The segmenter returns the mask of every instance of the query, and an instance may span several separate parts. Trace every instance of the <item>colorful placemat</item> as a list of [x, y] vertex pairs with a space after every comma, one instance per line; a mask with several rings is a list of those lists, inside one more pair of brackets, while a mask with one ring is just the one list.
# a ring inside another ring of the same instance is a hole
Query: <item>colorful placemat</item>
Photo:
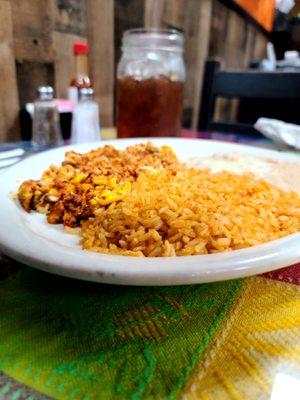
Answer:
[[299, 287], [281, 282], [277, 282], [260, 277], [254, 277], [245, 280], [239, 295], [239, 299], [229, 312], [221, 328], [215, 336], [214, 341], [203, 358], [199, 362], [195, 372], [186, 386], [184, 393], [186, 399], [204, 399], [209, 400], [222, 399], [265, 399], [276, 398], [276, 383], [283, 374], [298, 382], [298, 394], [294, 393], [294, 397], [289, 397], [289, 387], [285, 388], [286, 398], [290, 400], [298, 398], [300, 386], [300, 306]]
[[[8, 276], [0, 282], [0, 393], [0, 399], [28, 400], [53, 398], [58, 399], [224, 399], [266, 399], [270, 397], [275, 372], [279, 369], [300, 377], [300, 294], [298, 285], [278, 281], [275, 274], [281, 277], [286, 276], [288, 268], [273, 274], [269, 277], [258, 277], [199, 285], [171, 287], [126, 287], [96, 284], [68, 279], [35, 270], [6, 259], [0, 263], [0, 268]], [[293, 276], [299, 274], [299, 266], [290, 267]]]

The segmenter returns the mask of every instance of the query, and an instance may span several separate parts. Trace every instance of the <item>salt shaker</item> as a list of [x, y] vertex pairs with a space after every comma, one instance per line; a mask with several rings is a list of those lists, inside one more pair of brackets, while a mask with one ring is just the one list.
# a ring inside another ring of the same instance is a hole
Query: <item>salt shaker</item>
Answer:
[[60, 128], [59, 119], [59, 113], [57, 108], [53, 100], [54, 91], [52, 87], [48, 86], [39, 86], [38, 89], [38, 99], [34, 103], [33, 123], [32, 136], [32, 142], [33, 146], [41, 147], [45, 147], [58, 146], [63, 144], [63, 140]]
[[93, 99], [94, 92], [92, 88], [80, 88], [79, 91], [79, 101], [75, 108], [74, 108], [72, 120], [72, 127], [71, 142], [75, 144], [76, 143], [83, 143], [97, 141], [101, 139], [100, 131], [99, 116], [99, 108], [97, 103]]

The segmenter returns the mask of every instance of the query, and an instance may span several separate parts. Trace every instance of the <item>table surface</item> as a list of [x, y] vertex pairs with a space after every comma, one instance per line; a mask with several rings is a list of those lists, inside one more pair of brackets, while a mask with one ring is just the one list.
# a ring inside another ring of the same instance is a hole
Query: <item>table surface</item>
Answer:
[[[195, 132], [190, 130], [184, 129], [181, 133], [181, 137], [188, 138], [199, 138], [225, 141], [228, 142], [234, 142], [244, 144], [249, 144], [255, 146], [269, 148], [274, 149], [279, 148], [271, 140], [266, 138], [262, 136], [242, 135], [233, 134], [227, 133], [199, 132]], [[32, 150], [31, 141], [23, 141], [21, 142], [10, 142], [0, 143], [0, 151], [6, 150], [20, 146], [27, 150]], [[112, 139], [116, 139], [116, 129], [112, 127], [113, 128], [105, 128], [101, 129], [101, 135], [102, 139], [107, 140]], [[68, 142], [65, 143], [68, 144]]]
[[[60, 399], [219, 399], [300, 399], [300, 266], [296, 265], [260, 276], [231, 281], [181, 287], [151, 288], [120, 287], [111, 285], [100, 285], [68, 279], [37, 271], [0, 255], [0, 399], [28, 400], [53, 398]], [[277, 148], [272, 142], [263, 138], [182, 131], [182, 137], [194, 137], [242, 143], [271, 148]], [[31, 151], [30, 143], [18, 142], [0, 145], [0, 151], [18, 147]], [[113, 137], [115, 130], [107, 130], [104, 136], [108, 138]]]

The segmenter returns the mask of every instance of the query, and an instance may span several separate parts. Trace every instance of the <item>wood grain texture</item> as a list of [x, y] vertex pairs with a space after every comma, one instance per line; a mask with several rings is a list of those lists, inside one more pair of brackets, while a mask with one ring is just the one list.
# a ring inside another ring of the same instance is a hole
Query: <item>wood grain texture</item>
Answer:
[[[245, 68], [245, 51], [247, 39], [247, 24], [242, 17], [235, 12], [230, 10], [228, 17], [227, 28], [227, 33], [225, 41], [224, 61], [224, 65], [226, 69], [235, 69], [239, 70]], [[221, 100], [218, 107], [221, 107], [221, 112], [218, 108], [216, 112], [221, 113], [221, 120], [230, 121], [235, 120], [237, 115], [239, 104], [239, 99], [227, 99], [225, 100]]]
[[101, 126], [113, 126], [114, 102], [114, 4], [113, 0], [87, 0], [87, 17], [89, 22], [88, 27], [88, 42], [90, 46], [90, 54], [91, 75], [95, 92], [95, 98], [100, 107], [100, 122]]
[[165, 0], [145, 0], [144, 24], [146, 28], [154, 27], [157, 28], [161, 28], [163, 23], [162, 24], [162, 19], [163, 17]]
[[[39, 84], [50, 83], [54, 84], [57, 96], [64, 98], [73, 69], [72, 44], [76, 41], [88, 40], [91, 50], [89, 56], [90, 71], [94, 84], [96, 99], [99, 103], [101, 112], [101, 125], [112, 126], [114, 119], [114, 88], [115, 68], [121, 54], [121, 38], [124, 30], [144, 25], [150, 27], [173, 27], [183, 31], [185, 38], [185, 60], [187, 71], [184, 98], [185, 109], [194, 110], [193, 127], [197, 125], [204, 62], [207, 57], [212, 56], [224, 60], [223, 67], [245, 68], [252, 60], [262, 59], [265, 55], [266, 39], [258, 29], [230, 11], [218, 0], [0, 0], [1, 8], [1, 41], [0, 46], [1, 64], [0, 68], [6, 80], [0, 84], [1, 93], [5, 93], [5, 103], [10, 103], [9, 110], [2, 104], [0, 111], [0, 129], [4, 132], [16, 131], [13, 120], [17, 121], [17, 113], [20, 101], [21, 106], [35, 97], [36, 88]], [[230, 115], [230, 107], [227, 103], [226, 116]]]
[[235, 12], [231, 11], [228, 18], [228, 24], [227, 33], [225, 41], [225, 68], [233, 68], [240, 69], [244, 67], [244, 54], [246, 42], [246, 36], [247, 34], [246, 29], [246, 25], [243, 19]]
[[[173, 27], [183, 31], [185, 38], [185, 50], [184, 54], [187, 74], [184, 97], [184, 106], [186, 110], [192, 110], [192, 128], [196, 128], [198, 121], [198, 111], [200, 107], [204, 63], [208, 57], [220, 60], [223, 68], [230, 68], [243, 69], [247, 68], [253, 59], [263, 55], [266, 40], [257, 27], [251, 24], [236, 12], [230, 9], [218, 0], [145, 0], [145, 26], [166, 27]], [[236, 113], [237, 105], [236, 101], [220, 100], [216, 107], [217, 113], [232, 119]], [[259, 39], [255, 39], [257, 35]]]
[[221, 59], [225, 59], [225, 53], [224, 38], [226, 38], [227, 34], [228, 21], [229, 11], [226, 7], [217, 0], [213, 0], [212, 9], [212, 15], [210, 36], [209, 49], [209, 58], [216, 59], [216, 58]]
[[[228, 30], [229, 17], [230, 11], [226, 7], [217, 0], [214, 0], [213, 3], [212, 20], [210, 41], [209, 50], [209, 59], [217, 60], [220, 61], [222, 67], [225, 67], [226, 61], [226, 44], [225, 46]], [[215, 111], [214, 120], [221, 120], [224, 116], [224, 110], [228, 115], [228, 110], [227, 110], [230, 106], [227, 99], [216, 98]]]
[[126, 30], [135, 28], [139, 28], [143, 27], [144, 21], [145, 5], [144, 1], [138, 0], [114, 0], [114, 39], [115, 61], [115, 68], [117, 68], [117, 65], [121, 57], [122, 49], [121, 51], [122, 43], [122, 39], [123, 35]]
[[255, 36], [254, 55], [254, 59], [259, 60], [261, 60], [265, 58], [266, 56], [266, 49], [267, 43], [268, 41], [266, 37], [258, 32], [257, 31]]
[[[228, 69], [243, 70], [248, 69], [252, 61], [256, 59], [256, 54], [259, 58], [257, 59], [262, 59], [267, 41], [262, 33], [246, 21], [234, 11], [230, 11], [228, 14], [226, 29], [220, 36], [221, 41], [223, 38], [223, 43], [219, 49], [221, 63], [223, 69]], [[236, 120], [239, 104], [239, 99], [226, 99], [219, 97], [216, 102], [214, 120], [231, 121]], [[257, 39], [259, 44], [255, 44]], [[215, 55], [219, 52], [215, 51]]]
[[25, 107], [26, 103], [34, 101], [37, 97], [37, 87], [47, 85], [54, 86], [54, 67], [53, 63], [49, 63], [33, 61], [17, 61], [16, 65], [17, 67], [17, 77], [19, 96], [20, 107], [23, 108]]
[[14, 50], [16, 59], [20, 60], [35, 61], [42, 62], [40, 61], [51, 62], [53, 59], [52, 33], [53, 29], [53, 4], [52, 0], [11, 0], [13, 27]]
[[56, 96], [63, 98], [67, 97], [67, 89], [69, 86], [73, 73], [74, 68], [73, 63], [73, 44], [76, 42], [86, 43], [86, 38], [81, 36], [65, 33], [57, 32], [53, 32], [54, 59], [54, 84]]
[[252, 25], [248, 24], [247, 27], [248, 28], [247, 41], [245, 51], [245, 67], [248, 68], [250, 67], [251, 62], [253, 62], [255, 58], [254, 56], [255, 38], [256, 33], [255, 29]]
[[195, 46], [194, 50], [196, 54], [195, 63], [194, 85], [193, 102], [192, 129], [195, 130], [197, 129], [199, 116], [199, 111], [201, 104], [201, 95], [203, 79], [205, 61], [207, 58], [209, 49], [210, 31], [211, 22], [212, 14], [212, 0], [202, 0], [200, 4], [197, 0], [190, 0], [188, 4], [194, 3], [194, 12], [198, 7], [198, 16], [197, 31], [195, 41]]
[[59, 32], [72, 34], [82, 36], [86, 36], [87, 32], [86, 4], [86, 0], [51, 0], [55, 1], [54, 14], [54, 29]]
[[1, 76], [0, 85], [0, 141], [15, 140], [19, 138], [18, 119], [19, 104], [18, 97], [15, 63], [13, 49], [12, 12], [10, 2], [2, 0], [0, 2], [0, 72]]
[[186, 21], [185, 15], [186, 13], [186, 0], [165, 0], [164, 2], [163, 15], [163, 22], [167, 25], [171, 27], [179, 28], [184, 26]]
[[211, 16], [212, 10], [212, 0], [205, 0], [201, 2], [194, 0], [165, 0], [163, 9], [161, 7], [161, 18], [162, 22], [156, 21], [153, 25], [165, 27], [170, 27], [178, 29], [183, 32], [185, 41], [184, 48], [184, 57], [186, 68], [186, 78], [184, 94], [184, 108], [193, 115], [193, 127], [196, 126], [198, 119], [198, 109], [200, 103], [202, 84], [202, 77], [204, 69], [204, 62], [208, 54], [210, 31]]

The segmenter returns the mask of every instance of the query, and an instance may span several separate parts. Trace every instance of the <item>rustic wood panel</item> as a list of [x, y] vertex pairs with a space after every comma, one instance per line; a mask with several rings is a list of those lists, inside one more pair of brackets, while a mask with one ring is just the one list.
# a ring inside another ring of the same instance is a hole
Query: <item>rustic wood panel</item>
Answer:
[[145, 27], [174, 28], [182, 31], [185, 37], [185, 47], [184, 55], [187, 72], [187, 77], [185, 86], [184, 101], [184, 107], [190, 109], [192, 106], [192, 94], [189, 92], [193, 91], [193, 84], [194, 86], [192, 68], [195, 66], [192, 60], [195, 56], [195, 52], [193, 48], [193, 40], [197, 24], [197, 18], [193, 18], [194, 15], [186, 0], [145, 0]]
[[[222, 61], [222, 68], [229, 69], [234, 69], [241, 70], [249, 68], [250, 64], [255, 59], [255, 44], [256, 36], [264, 37], [262, 33], [258, 32], [256, 28], [251, 25], [234, 12], [230, 12], [228, 20], [227, 29], [226, 39]], [[215, 119], [218, 120], [229, 121], [236, 120], [239, 103], [239, 99], [225, 99], [219, 98], [216, 103], [215, 112]]]
[[[227, 34], [225, 44], [225, 49], [224, 56], [225, 54], [224, 64], [225, 68], [230, 69], [234, 69], [239, 70], [245, 68], [245, 51], [247, 40], [247, 25], [243, 19], [236, 12], [232, 11], [229, 14], [228, 19]], [[219, 106], [222, 109], [218, 111], [221, 115], [221, 120], [231, 121], [236, 119], [239, 103], [239, 99], [228, 99], [224, 100], [220, 99]]]
[[0, 2], [0, 73], [1, 77], [0, 84], [0, 141], [19, 139], [18, 132], [18, 115], [19, 107], [17, 87], [15, 63], [13, 49], [12, 12], [10, 2], [2, 0]]
[[35, 61], [42, 62], [40, 61], [51, 62], [53, 59], [52, 33], [53, 29], [53, 4], [52, 0], [11, 0], [13, 25], [13, 33], [15, 57], [19, 60]]
[[48, 63], [32, 61], [25, 61], [19, 62], [18, 60], [17, 65], [17, 77], [19, 96], [19, 100], [21, 108], [25, 107], [26, 103], [31, 102], [35, 100], [37, 96], [37, 90], [38, 86], [47, 85], [54, 86], [54, 67], [53, 63]]
[[184, 20], [184, 23], [182, 27], [178, 27], [183, 30], [185, 43], [184, 46], [184, 58], [186, 70], [186, 77], [184, 95], [184, 108], [188, 109], [193, 110], [194, 102], [194, 96], [195, 88], [194, 83], [195, 75], [198, 74], [197, 67], [197, 37], [198, 31], [199, 13], [199, 9], [197, 13], [193, 12], [193, 6], [196, 4], [186, 4]]
[[63, 98], [67, 97], [67, 88], [69, 87], [70, 81], [73, 75], [74, 66], [73, 65], [73, 44], [76, 42], [86, 43], [86, 38], [81, 36], [65, 33], [57, 32], [53, 32], [54, 58], [54, 82], [55, 92], [57, 97]]
[[245, 67], [248, 68], [250, 67], [251, 62], [255, 61], [254, 60], [254, 56], [255, 38], [255, 33], [256, 35], [255, 29], [252, 25], [248, 24], [247, 26], [248, 30], [247, 40], [245, 52]]
[[86, 0], [51, 0], [55, 1], [54, 14], [54, 29], [59, 32], [72, 34], [82, 36], [86, 36], [87, 32], [86, 4]]
[[222, 4], [217, 0], [213, 0], [212, 18], [210, 32], [209, 54], [209, 58], [216, 59], [216, 58], [221, 59], [225, 59], [225, 50], [224, 41], [227, 35], [228, 22], [229, 10]]
[[95, 91], [95, 98], [100, 106], [100, 122], [102, 126], [113, 126], [114, 96], [114, 4], [113, 0], [87, 0], [87, 17], [89, 22], [88, 27], [88, 42], [90, 46], [90, 54], [91, 74]]
[[[225, 68], [226, 62], [226, 45], [225, 45], [228, 32], [228, 28], [230, 11], [222, 4], [218, 0], [214, 0], [213, 3], [212, 20], [210, 41], [209, 52], [209, 58], [212, 59], [218, 60], [221, 62], [222, 68]], [[216, 102], [214, 119], [218, 121], [224, 119], [224, 115], [227, 115], [230, 109], [231, 105], [227, 99], [218, 98]]]
[[184, 27], [186, 19], [186, 0], [166, 0], [164, 1], [163, 12], [163, 22], [169, 26], [181, 29]]
[[114, 0], [114, 39], [115, 61], [116, 67], [121, 57], [121, 53], [122, 39], [123, 34], [126, 30], [136, 28], [140, 28], [144, 26], [144, 21], [145, 3], [140, 0]]
[[289, 15], [293, 15], [294, 16], [300, 13], [300, 0], [296, 0], [295, 3], [296, 3], [293, 9], [291, 10]]
[[144, 23], [145, 27], [148, 28], [153, 27], [158, 28], [162, 27], [162, 21], [164, 10], [164, 6], [165, 0], [145, 0], [145, 4]]
[[[192, 127], [196, 128], [198, 117], [198, 108], [200, 104], [200, 96], [202, 85], [202, 78], [204, 62], [209, 57], [221, 59], [223, 68], [240, 69], [248, 68], [255, 55], [260, 54], [262, 57], [264, 45], [261, 41], [262, 34], [234, 11], [231, 11], [217, 0], [197, 1], [189, 0], [164, 0], [160, 2], [156, 0], [146, 0], [145, 13], [145, 22], [147, 26], [174, 27], [183, 31], [185, 36], [185, 57], [187, 72], [184, 103], [186, 109], [194, 109]], [[238, 101], [221, 99], [216, 107], [217, 113], [222, 119], [235, 119]], [[261, 38], [257, 44], [255, 39], [256, 36]], [[207, 42], [209, 47], [207, 52]]]
[[234, 12], [230, 12], [229, 16], [228, 21], [227, 35], [225, 41], [225, 68], [233, 68], [240, 69], [244, 67], [244, 56], [246, 41], [246, 31], [245, 27], [246, 25], [244, 21], [238, 14]]
[[[194, 12], [198, 8], [198, 12], [197, 31], [195, 37], [195, 45], [194, 50], [196, 54], [194, 76], [193, 83], [194, 81], [193, 104], [192, 129], [196, 130], [198, 125], [199, 114], [199, 110], [201, 105], [201, 96], [205, 61], [208, 55], [210, 35], [210, 29], [212, 13], [212, 0], [202, 0], [200, 4], [197, 0], [190, 0], [188, 3], [191, 8], [193, 3]], [[191, 10], [192, 13], [192, 7]]]
[[266, 49], [268, 40], [267, 39], [265, 36], [258, 32], [257, 31], [255, 36], [254, 55], [254, 59], [259, 60], [261, 60], [265, 58], [266, 56]]
[[[183, 31], [185, 38], [185, 57], [187, 72], [184, 100], [185, 108], [194, 111], [193, 120], [193, 128], [197, 125], [204, 61], [209, 56], [217, 57], [223, 60], [224, 67], [244, 68], [254, 59], [261, 59], [265, 56], [266, 39], [256, 26], [249, 25], [237, 15], [233, 16], [219, 0], [4, 0], [0, 0], [4, 11], [0, 17], [3, 22], [1, 30], [5, 38], [0, 45], [2, 63], [0, 69], [9, 77], [1, 87], [8, 87], [3, 92], [16, 97], [16, 81], [18, 85], [21, 106], [35, 97], [35, 91], [38, 84], [54, 83], [57, 95], [61, 97], [65, 96], [73, 68], [72, 45], [75, 40], [82, 41], [87, 37], [91, 50], [89, 60], [97, 100], [101, 110], [101, 122], [103, 126], [113, 124], [114, 77], [116, 64], [120, 57], [121, 38], [124, 30], [142, 25], [156, 27], [174, 27]], [[10, 109], [15, 116], [18, 106], [18, 98]], [[10, 29], [13, 33], [8, 41], [7, 33]], [[6, 114], [0, 125], [5, 124]], [[227, 104], [227, 115], [231, 109]], [[17, 78], [14, 60], [17, 64]], [[0, 108], [2, 116], [4, 111]], [[11, 19], [7, 18], [8, 13]]]

